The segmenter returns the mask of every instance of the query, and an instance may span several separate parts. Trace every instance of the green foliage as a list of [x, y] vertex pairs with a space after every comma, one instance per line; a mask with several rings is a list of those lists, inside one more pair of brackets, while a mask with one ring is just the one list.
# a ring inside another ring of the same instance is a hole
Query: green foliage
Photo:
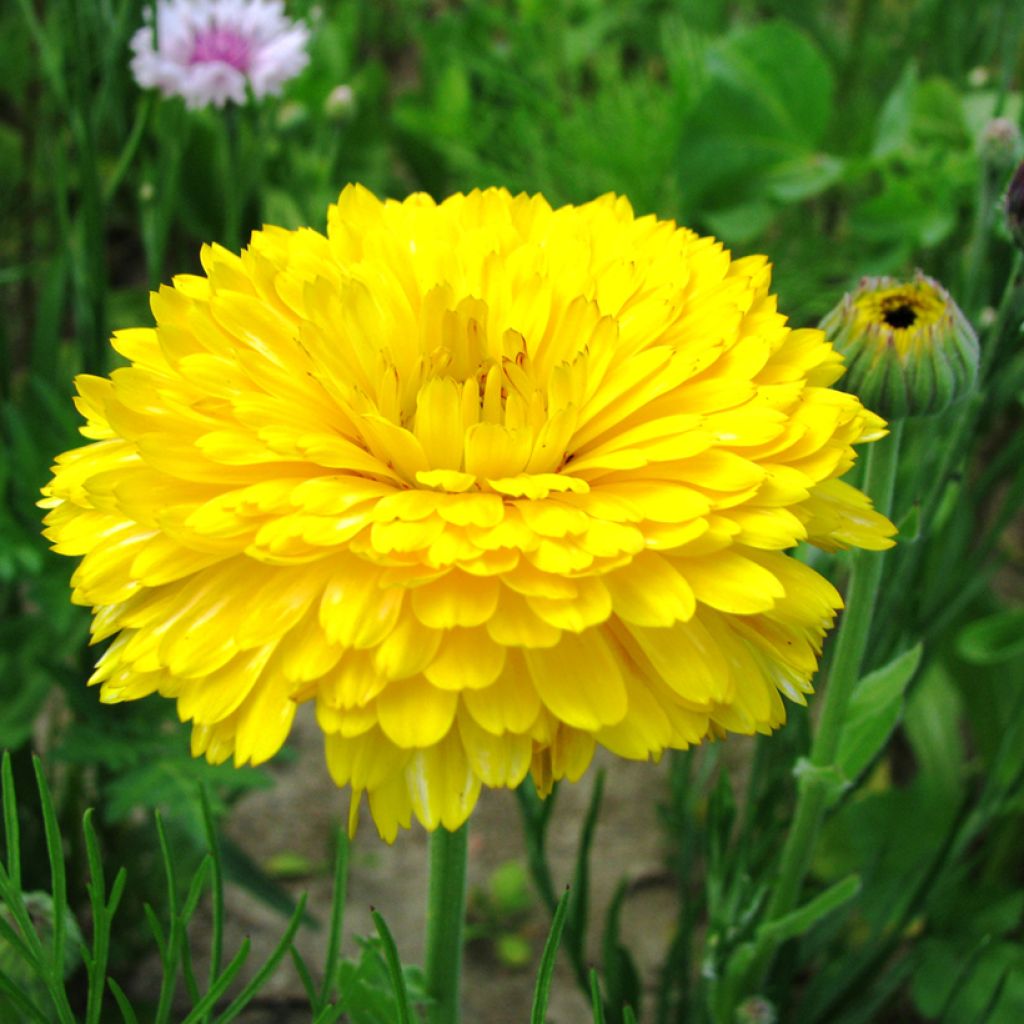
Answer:
[[918, 667], [922, 652], [921, 646], [917, 645], [881, 668], [865, 676], [858, 684], [852, 696], [839, 746], [836, 764], [845, 780], [855, 780], [873, 761], [888, 741], [902, 714], [904, 694]]
[[[136, 1024], [140, 1018], [163, 1024], [173, 1019], [185, 1024], [228, 1024], [242, 1013], [263, 988], [285, 956], [291, 954], [305, 983], [315, 1024], [331, 1024], [343, 1015], [354, 1024], [417, 1020], [413, 1007], [425, 1003], [422, 971], [401, 966], [393, 938], [381, 915], [373, 912], [379, 938], [360, 940], [360, 958], [354, 962], [338, 957], [346, 889], [347, 843], [339, 833], [332, 900], [331, 934], [323, 983], [319, 991], [292, 942], [304, 919], [306, 897], [300, 899], [271, 955], [243, 984], [238, 980], [249, 957], [250, 941], [247, 937], [231, 960], [222, 965], [223, 885], [224, 867], [208, 801], [203, 797], [207, 849], [186, 885], [178, 873], [179, 863], [158, 813], [155, 820], [165, 889], [162, 913], [147, 904], [146, 915], [161, 967], [161, 985], [154, 1002], [133, 1003], [108, 971], [111, 938], [128, 877], [121, 867], [109, 889], [91, 809], [81, 819], [86, 850], [92, 939], [86, 942], [70, 912], [68, 878], [65, 869], [62, 836], [48, 782], [38, 759], [33, 763], [45, 827], [50, 879], [50, 892], [23, 892], [19, 817], [24, 808], [17, 800], [10, 754], [4, 751], [2, 766], [2, 805], [7, 863], [0, 865], [0, 1010], [40, 1024], [96, 1024], [114, 1017], [103, 1016], [104, 999], [109, 991], [125, 1024]], [[188, 926], [203, 895], [212, 901], [213, 930], [210, 975], [204, 987], [194, 973]], [[77, 988], [69, 984], [83, 967], [87, 976], [83, 1006], [78, 1006]], [[188, 1004], [183, 1016], [171, 1016], [184, 1000]]]

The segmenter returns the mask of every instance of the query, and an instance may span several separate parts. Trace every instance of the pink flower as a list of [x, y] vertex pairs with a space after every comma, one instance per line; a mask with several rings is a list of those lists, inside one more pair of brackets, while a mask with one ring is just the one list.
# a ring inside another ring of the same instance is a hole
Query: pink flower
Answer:
[[299, 73], [309, 61], [306, 46], [310, 31], [304, 23], [291, 21], [285, 14], [283, 0], [157, 0], [156, 34], [151, 20], [136, 32], [131, 41], [133, 74], [141, 88], [158, 88], [164, 96], [181, 96], [189, 108], [247, 102], [247, 87], [255, 97], [278, 93], [285, 82]]

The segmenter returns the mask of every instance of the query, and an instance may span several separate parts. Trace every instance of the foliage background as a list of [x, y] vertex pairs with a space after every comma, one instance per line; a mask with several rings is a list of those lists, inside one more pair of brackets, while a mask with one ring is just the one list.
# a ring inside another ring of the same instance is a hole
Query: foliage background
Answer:
[[[243, 792], [272, 784], [265, 771], [208, 767], [187, 757], [187, 738], [164, 701], [101, 708], [82, 684], [91, 663], [84, 612], [68, 603], [68, 566], [45, 550], [34, 504], [53, 454], [77, 443], [69, 383], [76, 372], [111, 369], [110, 329], [149, 322], [147, 292], [172, 273], [196, 271], [201, 241], [238, 246], [259, 223], [323, 226], [326, 207], [346, 181], [361, 181], [380, 194], [445, 193], [493, 184], [575, 203], [609, 190], [628, 194], [637, 209], [719, 235], [735, 253], [770, 252], [781, 306], [797, 325], [812, 324], [863, 274], [907, 274], [918, 266], [951, 288], [984, 338], [983, 392], [940, 421], [911, 424], [898, 494], [903, 545], [890, 558], [868, 668], [890, 667], [863, 690], [847, 760], [850, 786], [838, 798], [813, 868], [816, 887], [859, 874], [861, 895], [787, 946], [766, 989], [785, 1021], [931, 1020], [1012, 1022], [1024, 1018], [1024, 893], [1021, 883], [1024, 626], [1020, 315], [1019, 261], [1001, 219], [1000, 199], [1021, 147], [986, 127], [998, 116], [1020, 127], [1024, 6], [1014, 0], [500, 0], [289, 3], [313, 25], [312, 63], [279, 100], [240, 110], [194, 112], [139, 92], [127, 69], [127, 41], [143, 16], [139, 0], [19, 0], [0, 9], [0, 386], [4, 446], [0, 458], [0, 745], [13, 751], [12, 778], [22, 795], [23, 890], [48, 889], [42, 818], [33, 809], [31, 751], [42, 752], [64, 835], [72, 904], [82, 908], [87, 852], [77, 822], [90, 804], [102, 857], [130, 872], [112, 957], [130, 966], [148, 935], [142, 904], [154, 898], [160, 853], [148, 812], [162, 808], [166, 835], [182, 865], [197, 865], [209, 841], [196, 785], [205, 783], [216, 818]], [[793, 798], [792, 765], [807, 746], [808, 721], [799, 712], [779, 738], [756, 749], [747, 792], [735, 792], [711, 755], [670, 759], [664, 813], [667, 864], [684, 896], [666, 971], [646, 996], [610, 917], [600, 967], [607, 1014], [619, 1020], [626, 1002], [652, 1021], [719, 1020], [714, 984], [754, 929]], [[290, 900], [240, 847], [221, 840], [224, 870], [281, 909]], [[553, 882], [544, 883], [546, 816], [522, 796], [531, 873], [552, 910]], [[585, 886], [564, 945], [586, 983]], [[922, 642], [920, 662], [893, 662]], [[841, 581], [841, 558], [821, 565]]]

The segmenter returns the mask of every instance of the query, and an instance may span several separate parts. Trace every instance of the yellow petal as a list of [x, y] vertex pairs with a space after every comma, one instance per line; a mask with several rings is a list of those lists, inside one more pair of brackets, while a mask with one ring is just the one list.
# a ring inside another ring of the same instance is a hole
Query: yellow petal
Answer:
[[605, 621], [613, 611], [613, 600], [608, 588], [601, 577], [582, 577], [577, 582], [577, 595], [571, 600], [563, 600], [540, 597], [527, 597], [526, 602], [531, 610], [546, 623], [556, 629], [580, 633]]
[[415, 588], [410, 594], [412, 610], [421, 623], [432, 629], [449, 629], [456, 626], [472, 627], [482, 625], [493, 615], [498, 601], [500, 586], [497, 580], [489, 577], [478, 577], [457, 571], [453, 571], [434, 582]]
[[521, 734], [527, 732], [534, 725], [541, 708], [541, 701], [519, 652], [510, 651], [507, 655], [507, 668], [493, 684], [481, 690], [464, 690], [461, 695], [462, 704], [482, 728], [495, 735], [500, 735], [506, 732]]
[[723, 612], [737, 614], [750, 614], [768, 610], [786, 593], [777, 577], [753, 560], [733, 551], [719, 551], [712, 555], [692, 558], [679, 558], [676, 562], [680, 572], [684, 574], [699, 601]]
[[424, 671], [426, 678], [437, 687], [448, 690], [480, 689], [493, 683], [501, 672], [505, 662], [505, 648], [493, 640], [484, 628], [455, 628], [444, 632], [437, 654]]
[[426, 682], [420, 676], [410, 679], [389, 683], [377, 699], [377, 707], [381, 730], [397, 746], [404, 749], [427, 747], [440, 741], [448, 732], [453, 722], [459, 695], [453, 691], [440, 689]]
[[668, 627], [679, 621], [688, 621], [693, 615], [697, 604], [692, 588], [672, 560], [652, 551], [638, 556], [626, 565], [605, 576], [605, 584], [611, 597], [615, 614], [631, 624], [654, 627]]
[[458, 829], [468, 817], [476, 803], [480, 788], [480, 779], [472, 770], [457, 732], [453, 732], [445, 741], [425, 749], [415, 751], [405, 767], [405, 779], [414, 813], [426, 829], [431, 830], [441, 826], [451, 831]]
[[562, 632], [531, 610], [530, 604], [518, 594], [503, 586], [496, 611], [486, 623], [486, 628], [492, 639], [506, 647], [551, 647], [559, 641]]
[[320, 604], [320, 622], [330, 643], [365, 648], [375, 646], [394, 629], [401, 611], [404, 592], [399, 588], [387, 588], [380, 586], [380, 570], [350, 558], [332, 576], [325, 587]]
[[533, 743], [528, 735], [509, 733], [497, 735], [482, 728], [464, 707], [460, 707], [457, 718], [458, 730], [467, 759], [473, 772], [485, 785], [493, 787], [515, 787], [521, 782], [529, 770], [533, 753]]
[[601, 630], [597, 628], [583, 634], [565, 633], [555, 647], [547, 649], [523, 649], [523, 656], [537, 691], [546, 707], [560, 720], [579, 729], [591, 731], [621, 721], [627, 710], [627, 695], [618, 660]]

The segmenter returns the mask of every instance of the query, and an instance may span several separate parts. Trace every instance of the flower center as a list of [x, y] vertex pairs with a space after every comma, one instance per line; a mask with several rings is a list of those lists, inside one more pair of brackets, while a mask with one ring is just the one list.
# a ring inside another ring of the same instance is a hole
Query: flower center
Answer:
[[883, 315], [883, 319], [885, 323], [894, 328], [908, 328], [914, 325], [917, 319], [917, 311], [910, 305], [906, 303], [901, 303], [884, 310]]
[[248, 70], [250, 59], [250, 47], [246, 38], [232, 28], [212, 27], [195, 35], [192, 53], [189, 63], [193, 65], [203, 63], [219, 62], [228, 64], [243, 73]]

